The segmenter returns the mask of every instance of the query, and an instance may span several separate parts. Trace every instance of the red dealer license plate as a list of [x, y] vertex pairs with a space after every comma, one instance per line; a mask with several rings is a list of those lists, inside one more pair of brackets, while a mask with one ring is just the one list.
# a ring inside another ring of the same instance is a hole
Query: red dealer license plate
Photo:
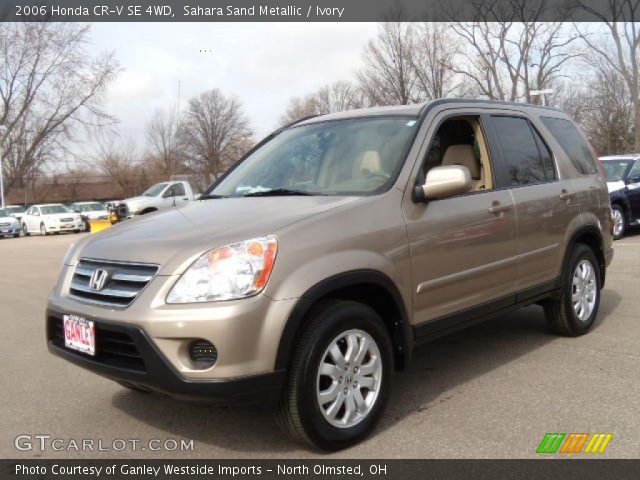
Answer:
[[91, 355], [95, 355], [95, 331], [94, 322], [75, 315], [63, 315], [65, 342], [65, 347]]

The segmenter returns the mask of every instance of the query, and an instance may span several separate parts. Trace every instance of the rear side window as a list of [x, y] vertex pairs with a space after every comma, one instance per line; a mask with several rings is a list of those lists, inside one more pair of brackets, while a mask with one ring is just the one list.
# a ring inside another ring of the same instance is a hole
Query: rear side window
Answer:
[[541, 117], [542, 121], [565, 152], [578, 171], [583, 174], [588, 174], [597, 173], [597, 168], [593, 157], [589, 148], [584, 139], [573, 123], [567, 120], [563, 119], [548, 117]]
[[526, 119], [518, 117], [498, 116], [493, 116], [492, 121], [497, 139], [508, 171], [507, 184], [501, 186], [519, 186], [545, 182], [554, 178], [553, 168], [550, 154], [547, 149], [547, 169], [533, 131]]

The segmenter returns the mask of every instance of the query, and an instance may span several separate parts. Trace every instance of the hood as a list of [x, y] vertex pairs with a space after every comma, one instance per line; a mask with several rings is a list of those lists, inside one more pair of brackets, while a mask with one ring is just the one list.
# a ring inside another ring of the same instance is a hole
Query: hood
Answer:
[[621, 181], [616, 181], [614, 182], [607, 182], [607, 186], [609, 193], [619, 190], [624, 189], [626, 185], [625, 182]]
[[17, 220], [15, 217], [11, 216], [0, 216], [0, 223], [10, 223], [17, 222]]
[[166, 275], [180, 273], [201, 253], [215, 247], [273, 233], [293, 223], [358, 200], [358, 197], [309, 196], [288, 196], [284, 197], [225, 198], [190, 202], [184, 206], [150, 214], [134, 219], [128, 220], [95, 234], [75, 256], [99, 259], [161, 264], [160, 273]]

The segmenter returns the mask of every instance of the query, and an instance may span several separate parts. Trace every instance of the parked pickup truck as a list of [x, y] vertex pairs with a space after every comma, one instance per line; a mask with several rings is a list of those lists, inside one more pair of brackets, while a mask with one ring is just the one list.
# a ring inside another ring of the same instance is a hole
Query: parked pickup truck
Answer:
[[174, 206], [180, 206], [190, 201], [194, 200], [194, 194], [190, 184], [186, 181], [168, 181], [156, 184], [145, 191], [142, 195], [124, 200], [119, 204], [117, 213], [119, 218], [129, 217], [138, 215], [142, 215]]

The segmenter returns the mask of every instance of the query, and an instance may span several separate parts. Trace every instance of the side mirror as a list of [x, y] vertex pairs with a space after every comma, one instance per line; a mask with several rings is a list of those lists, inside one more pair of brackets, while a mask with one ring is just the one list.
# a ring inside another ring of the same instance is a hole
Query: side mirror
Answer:
[[424, 185], [416, 187], [416, 197], [420, 200], [425, 201], [431, 199], [439, 199], [468, 192], [471, 188], [471, 175], [468, 167], [457, 165], [451, 165], [447, 166], [441, 166], [430, 169], [426, 177]]
[[626, 184], [631, 184], [640, 183], [640, 176], [635, 176], [627, 179]]

